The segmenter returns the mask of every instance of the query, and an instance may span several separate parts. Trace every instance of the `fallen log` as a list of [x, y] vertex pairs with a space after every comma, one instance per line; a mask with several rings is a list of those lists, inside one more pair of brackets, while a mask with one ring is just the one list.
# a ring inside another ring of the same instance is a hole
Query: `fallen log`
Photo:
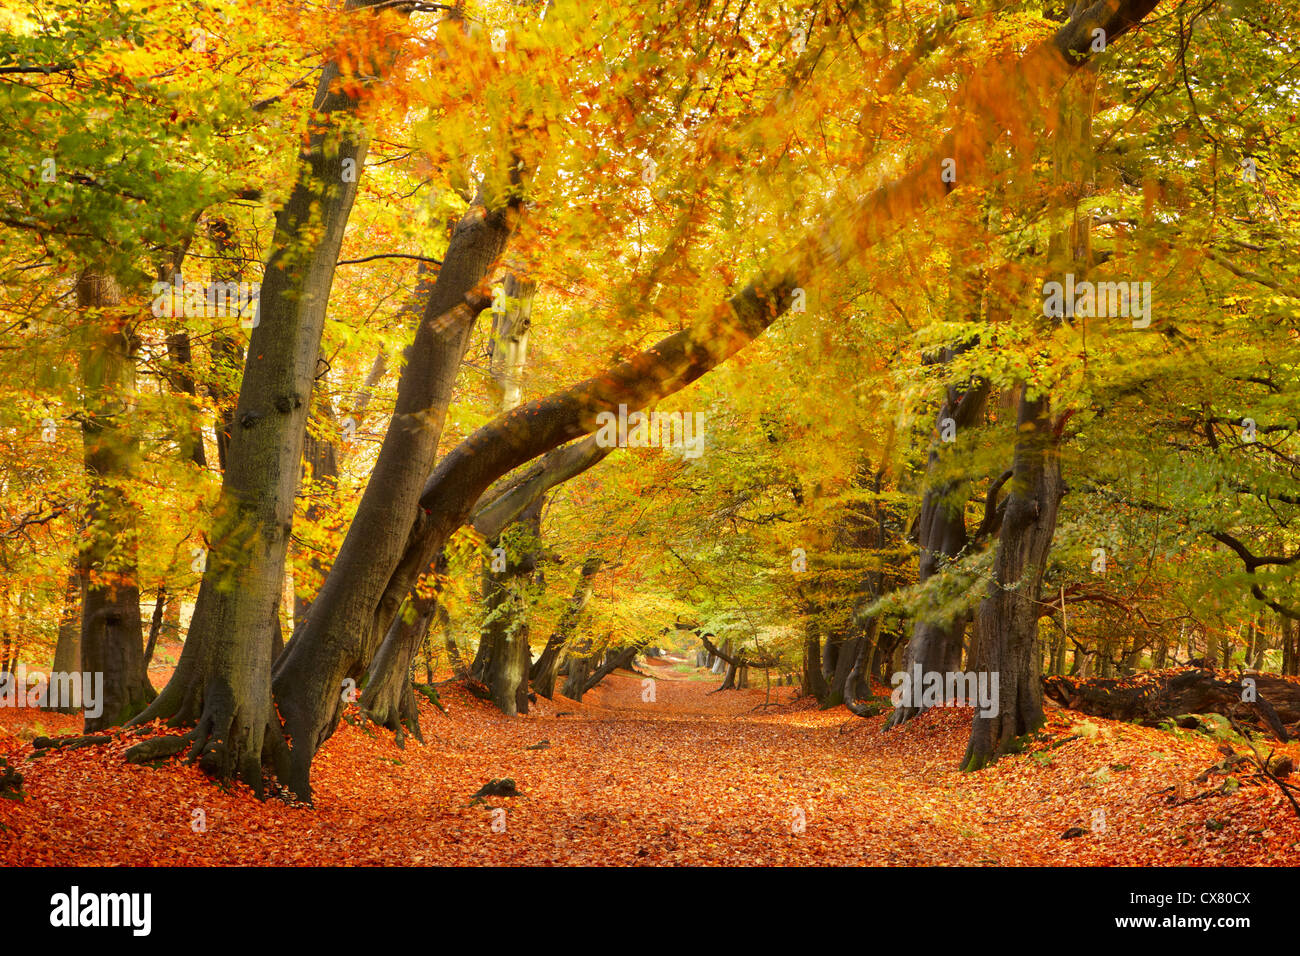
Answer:
[[1294, 727], [1289, 732], [1286, 725], [1300, 723], [1300, 682], [1269, 674], [1248, 672], [1237, 675], [1202, 667], [1191, 667], [1139, 673], [1125, 678], [1077, 680], [1069, 677], [1051, 676], [1043, 678], [1044, 694], [1063, 706], [1089, 715], [1134, 722], [1150, 726], [1187, 714], [1216, 713], [1248, 723], [1286, 743], [1300, 728]]

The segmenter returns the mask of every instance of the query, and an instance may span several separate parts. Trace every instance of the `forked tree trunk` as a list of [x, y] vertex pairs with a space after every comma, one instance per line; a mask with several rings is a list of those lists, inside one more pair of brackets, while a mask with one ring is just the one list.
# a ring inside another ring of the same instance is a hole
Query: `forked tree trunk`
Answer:
[[122, 485], [132, 472], [139, 451], [128, 420], [135, 386], [134, 360], [136, 341], [120, 308], [121, 294], [112, 278], [86, 270], [76, 282], [78, 305], [88, 316], [88, 348], [81, 364], [85, 411], [82, 424], [85, 466], [90, 487], [86, 511], [87, 532], [77, 560], [82, 589], [80, 641], [83, 670], [103, 674], [103, 698], [100, 716], [85, 715], [86, 733], [121, 724], [146, 707], [155, 695], [145, 675], [138, 581], [136, 513]]
[[1017, 418], [1018, 431], [1010, 489], [994, 559], [993, 578], [978, 611], [978, 639], [974, 657], [977, 674], [998, 674], [999, 696], [996, 715], [983, 716], [977, 711], [961, 769], [976, 771], [993, 762], [1012, 740], [1036, 730], [1043, 722], [1040, 650], [1038, 646], [1039, 594], [1063, 492], [1056, 433], [1051, 422], [1049, 401], [1045, 396], [1030, 400], [1021, 390]]
[[[966, 496], [958, 493], [956, 482], [939, 480], [941, 460], [938, 444], [931, 446], [927, 468], [928, 481], [917, 526], [918, 562], [918, 582], [923, 583], [942, 573], [946, 564], [964, 551], [969, 541], [965, 517]], [[912, 635], [904, 656], [903, 671], [910, 674], [918, 664], [923, 672], [943, 674], [959, 670], [966, 617], [961, 616], [942, 618], [938, 601], [930, 600], [917, 609]], [[961, 391], [950, 387], [938, 413], [937, 421], [941, 433], [949, 419], [960, 436], [976, 425], [982, 415], [989, 389], [988, 383], [980, 380]], [[895, 708], [887, 724], [890, 729], [910, 720], [924, 709], [918, 701]], [[957, 350], [945, 350], [944, 361], [951, 362]]]
[[[341, 75], [338, 61], [325, 64], [313, 106], [313, 119], [293, 189], [276, 218], [276, 230], [263, 279], [225, 465], [221, 496], [210, 537], [212, 542], [185, 647], [171, 682], [135, 723], [161, 718], [192, 725], [190, 757], [221, 778], [237, 776], [262, 795], [264, 755], [274, 761], [279, 780], [290, 783], [284, 737], [271, 699], [271, 665], [295, 494], [299, 485], [306, 420], [334, 269], [365, 160], [367, 134], [351, 118], [356, 111], [355, 78]], [[373, 63], [356, 64], [362, 74], [381, 73], [392, 52], [377, 51]], [[140, 760], [161, 745], [146, 740], [127, 755]], [[352, 6], [374, 5], [366, 0]]]

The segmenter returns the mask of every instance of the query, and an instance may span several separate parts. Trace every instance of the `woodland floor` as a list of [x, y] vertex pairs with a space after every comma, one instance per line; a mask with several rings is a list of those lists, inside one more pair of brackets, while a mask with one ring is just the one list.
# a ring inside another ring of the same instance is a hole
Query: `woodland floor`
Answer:
[[[1214, 741], [1049, 709], [1048, 738], [978, 774], [958, 773], [971, 711], [934, 709], [897, 731], [881, 733], [885, 716], [864, 720], [793, 697], [793, 688], [775, 688], [768, 708], [762, 688], [710, 694], [718, 683], [653, 662], [642, 667], [657, 676], [655, 702], [642, 702], [642, 676], [614, 673], [582, 702], [541, 699], [526, 717], [508, 718], [454, 686], [444, 687], [445, 715], [421, 698], [425, 743], [398, 748], [390, 734], [345, 722], [323, 748], [314, 767], [315, 808], [257, 800], [243, 787], [224, 792], [196, 769], [172, 762], [157, 769], [122, 763], [126, 741], [31, 758], [33, 735], [78, 732], [80, 718], [0, 709], [0, 751], [25, 777], [26, 801], [0, 800], [0, 865], [738, 864], [867, 865], [1268, 865], [1300, 863], [1300, 821], [1274, 785], [1241, 772], [1237, 790], [1224, 794], [1222, 774], [1198, 784], [1194, 778], [1221, 759]], [[470, 796], [492, 777], [513, 777], [522, 795], [472, 804]], [[505, 832], [492, 832], [493, 806], [506, 808]], [[195, 809], [204, 811], [206, 831], [194, 832]], [[1279, 747], [1300, 761], [1300, 746]], [[1073, 826], [1086, 832], [1063, 840]]]

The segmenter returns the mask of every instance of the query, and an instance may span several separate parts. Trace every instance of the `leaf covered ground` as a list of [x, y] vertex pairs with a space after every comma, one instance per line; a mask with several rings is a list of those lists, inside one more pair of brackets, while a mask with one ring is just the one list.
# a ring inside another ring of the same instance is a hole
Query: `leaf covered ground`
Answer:
[[[968, 710], [931, 710], [899, 730], [881, 733], [885, 717], [855, 719], [842, 708], [823, 711], [788, 688], [773, 688], [769, 708], [762, 688], [710, 694], [716, 684], [655, 667], [654, 701], [647, 701], [642, 676], [619, 671], [579, 703], [541, 700], [526, 717], [508, 718], [451, 684], [442, 689], [447, 715], [421, 699], [426, 742], [399, 748], [389, 733], [345, 721], [316, 760], [314, 808], [257, 800], [244, 788], [221, 789], [196, 769], [174, 761], [157, 768], [125, 764], [120, 757], [130, 740], [33, 757], [31, 736], [77, 732], [79, 719], [20, 710], [0, 711], [0, 751], [24, 776], [25, 801], [0, 800], [0, 865], [738, 864], [1013, 865], [1267, 865], [1300, 863], [1300, 821], [1276, 787], [1244, 770], [1195, 779], [1223, 758], [1214, 739], [1091, 718], [1050, 707], [1043, 737], [977, 775], [957, 772], [971, 716]], [[513, 778], [520, 796], [470, 799], [489, 779]], [[1300, 747], [1278, 748], [1300, 759]]]

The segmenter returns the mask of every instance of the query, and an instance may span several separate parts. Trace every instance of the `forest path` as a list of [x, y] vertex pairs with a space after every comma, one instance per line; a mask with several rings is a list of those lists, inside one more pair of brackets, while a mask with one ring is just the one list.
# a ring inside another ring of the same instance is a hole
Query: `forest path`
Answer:
[[[1193, 778], [1219, 759], [1212, 742], [1053, 710], [1047, 728], [1054, 741], [1072, 740], [1055, 749], [1007, 758], [977, 775], [956, 772], [969, 728], [969, 710], [933, 710], [896, 731], [881, 733], [884, 717], [860, 720], [840, 708], [820, 711], [811, 700], [790, 701], [793, 688], [772, 688], [776, 707], [761, 708], [763, 689], [711, 693], [721, 681], [666, 678], [654, 682], [653, 701], [640, 675], [618, 671], [581, 702], [540, 699], [525, 717], [507, 717], [455, 685], [443, 685], [444, 714], [421, 699], [426, 743], [398, 748], [390, 734], [345, 721], [323, 748], [314, 767], [315, 807], [256, 800], [243, 788], [225, 793], [196, 769], [172, 762], [156, 769], [122, 763], [126, 741], [29, 759], [31, 727], [15, 727], [14, 712], [0, 713], [0, 747], [26, 776], [26, 802], [0, 801], [0, 863], [426, 864], [927, 864], [950, 865], [1288, 863], [1300, 862], [1300, 824], [1275, 790], [1244, 781], [1237, 791], [1176, 804], [1165, 788], [1182, 785], [1190, 795], [1219, 789], [1222, 777], [1198, 785]], [[519, 797], [470, 799], [489, 778], [513, 777]], [[1085, 832], [1074, 839], [1060, 838], [1072, 826]]]

